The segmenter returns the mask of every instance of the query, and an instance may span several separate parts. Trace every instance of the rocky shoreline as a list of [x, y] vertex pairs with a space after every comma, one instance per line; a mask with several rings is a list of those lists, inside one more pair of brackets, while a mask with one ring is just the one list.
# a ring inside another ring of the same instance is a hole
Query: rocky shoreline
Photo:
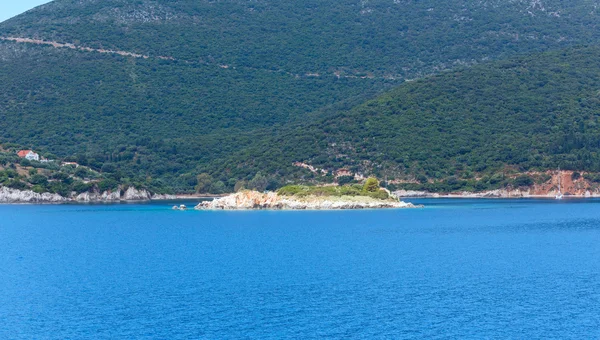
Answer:
[[162, 195], [152, 194], [146, 190], [130, 187], [126, 189], [120, 188], [113, 191], [106, 191], [101, 193], [97, 192], [86, 192], [79, 194], [73, 193], [68, 197], [64, 197], [58, 194], [52, 193], [38, 193], [28, 190], [18, 190], [0, 186], [0, 203], [58, 203], [79, 202], [83, 203], [106, 202], [133, 201], [164, 200], [177, 199], [176, 195]]
[[[499, 190], [494, 190], [482, 192], [467, 192], [441, 193], [434, 193], [423, 191], [399, 190], [392, 193], [397, 197], [408, 198], [550, 198], [554, 199], [558, 192], [551, 192], [547, 194], [538, 194], [534, 193], [530, 190], [526, 190], [514, 189], [515, 190], [497, 189]], [[565, 198], [569, 197], [574, 198], [596, 198], [600, 197], [600, 193], [587, 191], [582, 194], [565, 194]]]
[[392, 200], [382, 200], [361, 196], [347, 196], [337, 197], [327, 196], [323, 197], [317, 196], [296, 197], [279, 195], [274, 192], [261, 193], [254, 191], [244, 191], [210, 201], [201, 202], [194, 208], [197, 210], [334, 210], [353, 209], [416, 208], [421, 206], [416, 206], [410, 203]]

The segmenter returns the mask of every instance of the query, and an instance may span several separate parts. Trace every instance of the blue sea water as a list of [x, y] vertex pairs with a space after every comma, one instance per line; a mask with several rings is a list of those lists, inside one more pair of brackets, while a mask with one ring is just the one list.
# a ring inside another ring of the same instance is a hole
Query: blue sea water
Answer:
[[432, 200], [413, 200], [426, 205], [425, 209], [395, 210], [271, 212], [263, 211], [243, 212], [171, 211], [169, 203], [100, 205], [0, 205], [0, 339], [118, 339], [140, 338], [173, 339], [296, 339], [349, 338], [353, 339], [492, 338], [559, 338], [600, 339], [600, 200]]

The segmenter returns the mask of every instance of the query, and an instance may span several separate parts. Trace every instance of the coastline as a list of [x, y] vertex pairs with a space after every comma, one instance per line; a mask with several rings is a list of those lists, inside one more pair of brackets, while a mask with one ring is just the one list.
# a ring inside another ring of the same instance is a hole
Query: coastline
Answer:
[[[252, 210], [261, 209], [284, 210], [325, 210], [356, 209], [405, 208], [402, 198], [456, 199], [555, 199], [554, 193], [542, 195], [531, 193], [527, 190], [497, 190], [482, 192], [430, 193], [432, 192], [399, 190], [392, 193], [398, 200], [390, 201], [371, 200], [365, 197], [358, 196], [338, 197], [331, 196], [302, 198], [286, 196], [266, 198], [268, 194], [253, 192], [251, 196], [243, 199], [230, 199], [241, 193], [233, 194], [152, 194], [146, 190], [130, 187], [125, 190], [121, 188], [101, 193], [95, 192], [86, 192], [79, 194], [72, 193], [68, 198], [52, 193], [40, 193], [0, 187], [0, 204], [90, 204], [123, 203], [186, 200], [201, 200], [195, 209], [210, 210]], [[577, 199], [600, 198], [600, 193], [592, 193], [588, 192], [583, 195], [564, 194], [564, 199]], [[228, 199], [230, 201], [221, 206], [215, 205], [210, 209], [206, 204], [210, 202]], [[197, 208], [203, 204], [206, 208]]]
[[[555, 199], [556, 193], [551, 193], [542, 195], [538, 194], [531, 194], [527, 191], [513, 190], [514, 191], [499, 190], [480, 192], [467, 192], [445, 193], [434, 193], [422, 191], [407, 191], [401, 190], [393, 192], [396, 197], [403, 198], [440, 198], [471, 199]], [[577, 199], [600, 198], [600, 193], [588, 193], [581, 195], [564, 194], [563, 199]]]
[[148, 191], [144, 189], [137, 189], [133, 187], [124, 188], [120, 187], [114, 190], [102, 192], [103, 193], [95, 192], [72, 193], [67, 197], [54, 193], [37, 193], [30, 190], [19, 190], [0, 186], [0, 204], [80, 204], [103, 203], [143, 202], [178, 200], [198, 200], [222, 197], [224, 195], [205, 195], [177, 194], [173, 195], [165, 194], [152, 194]]

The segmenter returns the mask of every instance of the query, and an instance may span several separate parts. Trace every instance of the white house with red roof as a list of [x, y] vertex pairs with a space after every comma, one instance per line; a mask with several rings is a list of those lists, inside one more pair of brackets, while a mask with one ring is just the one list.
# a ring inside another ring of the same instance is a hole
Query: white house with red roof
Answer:
[[16, 154], [21, 158], [26, 158], [24, 159], [39, 161], [40, 157], [39, 154], [36, 153], [31, 150], [21, 150]]

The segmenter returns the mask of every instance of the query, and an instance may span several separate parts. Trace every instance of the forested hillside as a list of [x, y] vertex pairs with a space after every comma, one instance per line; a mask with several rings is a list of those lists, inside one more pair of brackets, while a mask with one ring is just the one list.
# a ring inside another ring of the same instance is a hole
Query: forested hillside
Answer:
[[[194, 191], [200, 173], [209, 173], [219, 191], [233, 190], [236, 183], [254, 180], [276, 186], [288, 180], [312, 180], [310, 172], [292, 165], [296, 161], [308, 161], [330, 169], [348, 166], [364, 172], [385, 173], [396, 177], [421, 175], [438, 179], [463, 170], [486, 171], [506, 163], [533, 166], [554, 166], [560, 158], [566, 166], [578, 167], [573, 158], [580, 146], [551, 151], [548, 139], [540, 140], [531, 154], [523, 150], [531, 144], [522, 134], [525, 128], [543, 122], [560, 124], [550, 128], [553, 138], [570, 138], [561, 118], [544, 117], [528, 122], [529, 113], [539, 116], [541, 111], [517, 95], [519, 107], [489, 107], [472, 89], [490, 79], [459, 77], [466, 72], [477, 72], [495, 79], [498, 65], [489, 62], [515, 55], [599, 43], [597, 1], [582, 0], [474, 1], [343, 0], [277, 1], [57, 0], [0, 24], [0, 140], [54, 153], [61, 158], [71, 158], [94, 169], [116, 172], [125, 179], [179, 192]], [[573, 87], [564, 87], [537, 79], [562, 68], [546, 69], [538, 63], [539, 72], [490, 92], [512, 97], [516, 86], [532, 90], [540, 87], [552, 94], [569, 97], [571, 101], [557, 103], [548, 98], [543, 106], [568, 105], [576, 116], [575, 96], [592, 88], [573, 83], [578, 76], [564, 75]], [[475, 128], [493, 130], [501, 141], [464, 165], [457, 165], [484, 137], [471, 134]], [[483, 120], [463, 122], [441, 114], [446, 111], [457, 117], [482, 108]], [[489, 161], [503, 143], [511, 147], [511, 156]], [[395, 100], [405, 102], [407, 115], [398, 116], [389, 108]], [[465, 70], [404, 84], [405, 79], [421, 78], [450, 69]], [[572, 53], [547, 63], [580, 64]], [[398, 85], [399, 89], [356, 109], [350, 109]], [[430, 95], [449, 96], [445, 105], [435, 100], [423, 104]], [[586, 72], [595, 72], [595, 62], [591, 59]], [[505, 117], [507, 126], [499, 125], [498, 117]], [[403, 91], [412, 91], [410, 103]], [[592, 129], [585, 118], [582, 128]], [[472, 71], [465, 68], [484, 62]], [[456, 81], [454, 88], [444, 83]]]
[[[585, 47], [518, 58], [463, 69], [408, 83], [351, 110], [343, 111], [294, 129], [254, 149], [253, 164], [268, 163], [277, 153], [281, 158], [280, 163], [302, 161], [328, 171], [348, 166], [352, 172], [374, 174], [382, 178], [426, 181], [438, 181], [450, 178], [471, 179], [498, 174], [510, 169], [515, 172], [540, 171], [557, 168], [600, 173], [600, 47]], [[277, 145], [268, 152], [261, 151], [270, 145]]]

